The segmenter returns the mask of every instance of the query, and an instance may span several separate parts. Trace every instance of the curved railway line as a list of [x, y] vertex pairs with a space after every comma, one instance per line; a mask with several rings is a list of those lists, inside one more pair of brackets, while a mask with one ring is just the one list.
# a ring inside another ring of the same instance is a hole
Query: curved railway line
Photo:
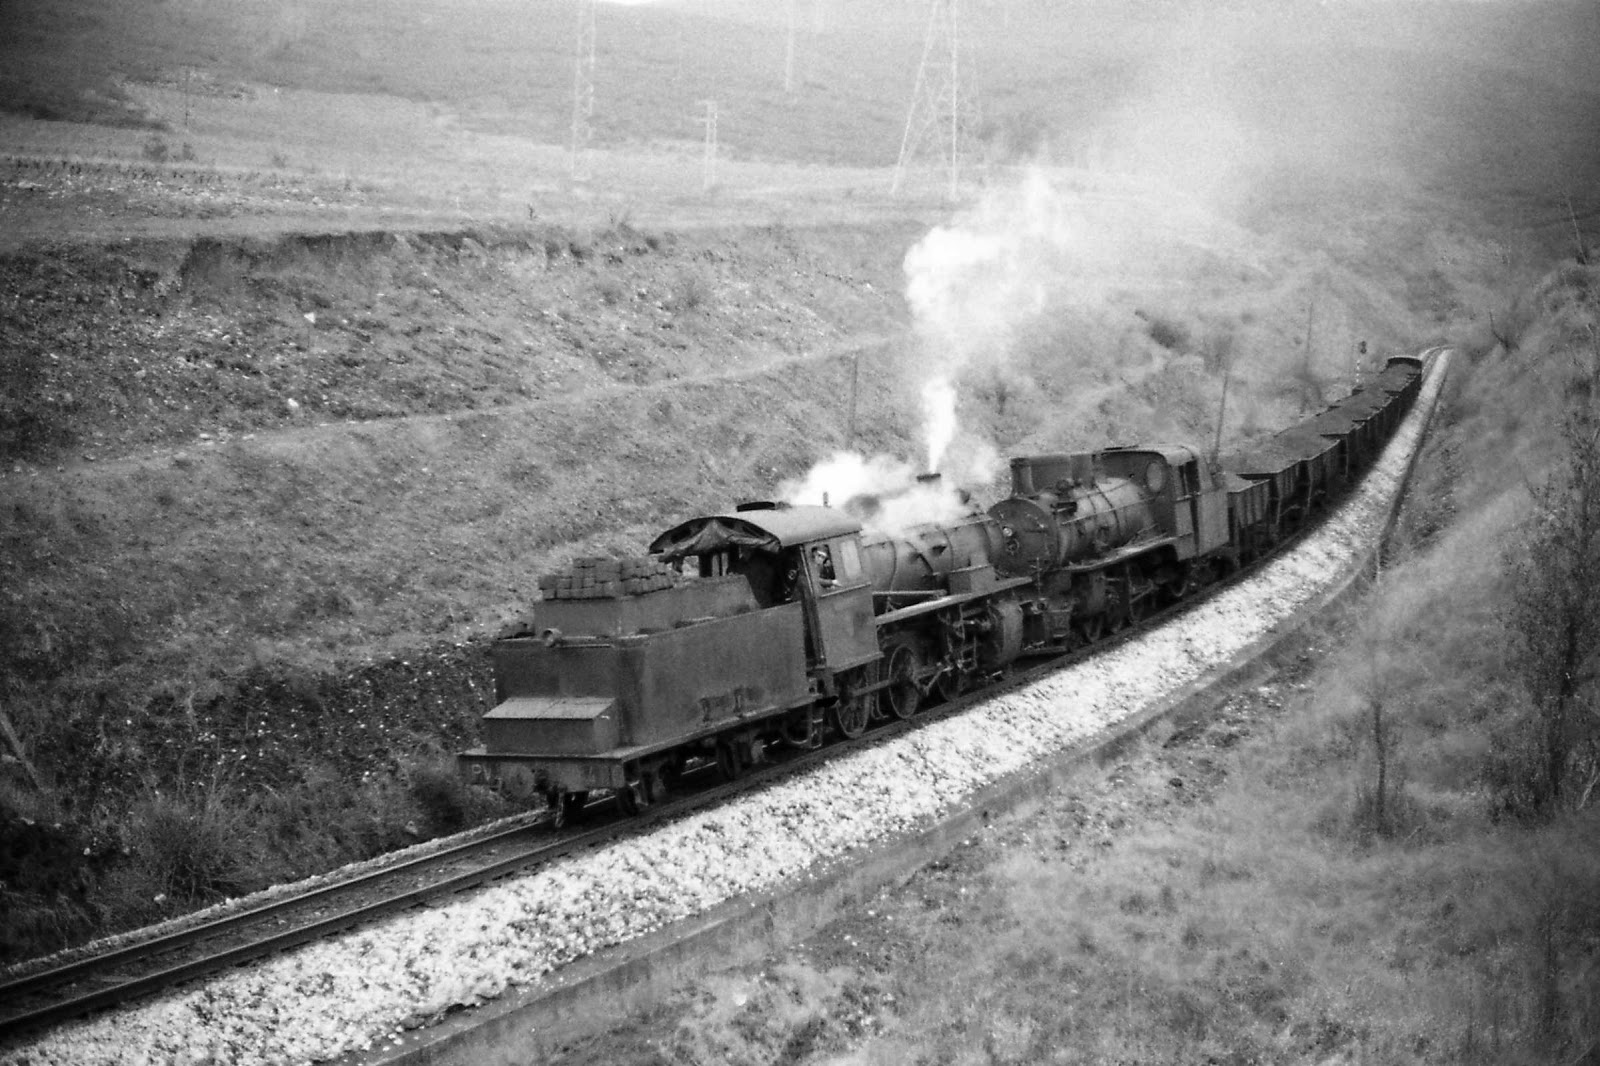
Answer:
[[[1153, 613], [1139, 623], [1080, 649], [1007, 671], [1003, 677], [952, 700], [929, 706], [910, 720], [883, 719], [858, 740], [842, 740], [817, 750], [780, 752], [775, 762], [752, 769], [730, 782], [705, 784], [716, 776], [709, 765], [684, 779], [691, 790], [629, 818], [618, 817], [609, 797], [590, 803], [579, 825], [552, 833], [546, 811], [491, 833], [255, 905], [167, 933], [0, 980], [0, 1042], [122, 1004], [463, 891], [534, 868], [625, 833], [633, 833], [797, 773], [838, 754], [842, 746], [876, 744], [943, 719], [1133, 639], [1174, 618], [1252, 573], [1251, 567]], [[1272, 557], [1291, 548], [1318, 526], [1315, 522], [1281, 544]]]
[[[721, 784], [711, 764], [692, 768], [681, 796], [647, 808], [642, 817], [618, 819], [609, 798], [590, 804], [584, 824], [553, 832], [548, 814], [530, 817], [430, 851], [241, 909], [179, 930], [30, 971], [19, 968], [0, 980], [0, 1045], [13, 1046], [52, 1025], [143, 997], [429, 903], [621, 838], [646, 836], [646, 830], [796, 775], [844, 752], [869, 748], [935, 724], [1153, 632], [1263, 570], [1258, 563], [1166, 606], [1141, 624], [1072, 652], [1013, 668], [992, 683], [926, 709], [910, 720], [884, 720], [861, 738], [812, 750], [784, 752], [782, 758]], [[1315, 520], [1276, 547], [1269, 560], [1287, 554], [1324, 525]], [[1341, 508], [1329, 506], [1325, 515], [1336, 516]]]

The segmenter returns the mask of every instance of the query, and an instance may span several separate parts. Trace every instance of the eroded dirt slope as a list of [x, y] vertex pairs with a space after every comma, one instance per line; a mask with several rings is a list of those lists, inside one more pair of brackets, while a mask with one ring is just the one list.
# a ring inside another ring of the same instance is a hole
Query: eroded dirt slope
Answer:
[[[10, 858], [15, 950], [31, 950], [456, 827], [491, 808], [446, 784], [451, 753], [468, 744], [490, 692], [481, 643], [533, 602], [538, 575], [577, 554], [632, 553], [681, 515], [763, 495], [840, 447], [919, 460], [920, 387], [932, 349], [906, 309], [903, 259], [929, 225], [912, 216], [889, 223], [678, 230], [627, 223], [570, 226], [37, 243], [0, 260], [5, 300], [0, 628], [8, 713], [45, 788], [8, 763], [4, 815], [26, 846]], [[1469, 231], [1423, 208], [1370, 256], [1329, 257], [1226, 226], [1175, 230], [1156, 216], [1114, 275], [1058, 249], [1051, 297], [1010, 330], [1011, 355], [964, 370], [959, 415], [970, 432], [1004, 450], [1055, 450], [1129, 440], [1210, 438], [1224, 377], [1231, 377], [1229, 436], [1280, 425], [1344, 375], [1359, 337], [1381, 352], [1461, 325], [1501, 262]], [[1421, 230], [1455, 259], [1447, 271], [1404, 255]]]

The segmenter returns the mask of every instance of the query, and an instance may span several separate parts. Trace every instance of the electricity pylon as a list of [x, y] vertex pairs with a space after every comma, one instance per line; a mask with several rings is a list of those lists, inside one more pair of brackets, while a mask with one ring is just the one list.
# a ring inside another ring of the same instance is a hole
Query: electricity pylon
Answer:
[[949, 159], [949, 198], [956, 199], [963, 131], [962, 111], [967, 102], [963, 97], [960, 80], [958, 0], [931, 0], [928, 28], [892, 185], [891, 194], [898, 194], [907, 168], [931, 132], [939, 148], [940, 160]]
[[571, 131], [570, 165], [572, 178], [577, 179], [584, 176], [587, 149], [592, 138], [592, 122], [595, 100], [594, 75], [595, 70], [596, 38], [595, 21], [597, 0], [576, 0], [577, 18], [574, 58], [574, 98]]
[[703, 159], [703, 187], [707, 192], [715, 187], [716, 177], [716, 164], [718, 145], [718, 105], [715, 100], [707, 99], [700, 102], [705, 111], [700, 119], [705, 128], [705, 135]]
[[798, 13], [798, 0], [788, 0], [785, 70], [784, 90], [786, 94], [793, 95], [796, 85], [796, 44]]

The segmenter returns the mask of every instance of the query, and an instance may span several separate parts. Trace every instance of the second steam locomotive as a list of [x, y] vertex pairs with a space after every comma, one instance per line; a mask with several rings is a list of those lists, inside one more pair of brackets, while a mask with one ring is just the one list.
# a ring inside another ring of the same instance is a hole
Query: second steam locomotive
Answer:
[[1375, 458], [1419, 390], [1423, 363], [1399, 356], [1363, 388], [1311, 419], [1224, 460], [1216, 470], [1190, 447], [1128, 447], [1013, 459], [1011, 495], [987, 509], [891, 535], [869, 531], [842, 510], [760, 503], [682, 521], [656, 538], [642, 560], [580, 559], [570, 572], [545, 578], [532, 624], [494, 643], [497, 704], [484, 718], [484, 745], [460, 756], [465, 768], [519, 796], [544, 795], [561, 821], [597, 790], [611, 790], [627, 813], [656, 801], [689, 766], [713, 762], [728, 779], [762, 760], [773, 746], [816, 747], [830, 737], [858, 737], [876, 717], [910, 718], [925, 701], [952, 697], [1026, 655], [1058, 653], [1116, 631], [1273, 548]]

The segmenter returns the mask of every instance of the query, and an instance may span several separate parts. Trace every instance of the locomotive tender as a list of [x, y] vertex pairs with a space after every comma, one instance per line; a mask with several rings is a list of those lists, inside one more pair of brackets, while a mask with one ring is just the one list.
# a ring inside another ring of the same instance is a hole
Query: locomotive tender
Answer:
[[1140, 620], [1156, 604], [1170, 602], [1271, 550], [1375, 458], [1421, 387], [1422, 360], [1397, 356], [1374, 380], [1317, 416], [1211, 465], [1190, 446], [1128, 447], [1012, 459], [1012, 494], [987, 509], [890, 535], [866, 530], [858, 520], [832, 508], [756, 503], [682, 522], [655, 538], [647, 560], [580, 560], [572, 573], [546, 577], [533, 625], [497, 641], [492, 649], [498, 704], [484, 718], [484, 746], [460, 755], [464, 769], [519, 796], [544, 795], [561, 822], [597, 790], [611, 790], [627, 814], [653, 802], [691, 765], [713, 762], [729, 780], [762, 759], [770, 746], [817, 747], [831, 737], [855, 738], [877, 717], [910, 718], [926, 699], [948, 699], [1026, 655], [1057, 654]]

